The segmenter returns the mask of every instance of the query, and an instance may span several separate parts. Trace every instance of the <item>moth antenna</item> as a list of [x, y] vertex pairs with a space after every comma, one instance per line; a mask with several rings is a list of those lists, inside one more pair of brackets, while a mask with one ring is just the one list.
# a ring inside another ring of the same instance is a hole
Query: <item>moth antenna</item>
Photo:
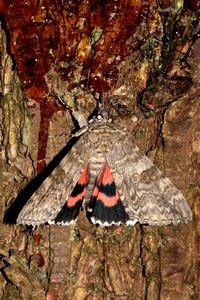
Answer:
[[64, 99], [63, 98], [63, 97], [57, 95], [56, 98], [59, 100], [60, 104], [61, 104], [66, 107], [69, 111], [72, 111], [73, 110], [72, 107], [71, 107], [65, 103]]
[[[76, 128], [78, 124], [79, 129], [83, 129], [85, 133], [86, 129], [87, 131], [88, 125], [88, 121], [83, 114], [79, 111], [74, 109], [70, 106], [66, 104], [62, 98], [63, 97], [57, 96], [58, 99], [60, 103], [62, 103], [69, 111], [72, 118], [73, 124], [74, 122], [74, 124]], [[78, 136], [82, 134], [83, 133], [79, 134], [78, 135]]]

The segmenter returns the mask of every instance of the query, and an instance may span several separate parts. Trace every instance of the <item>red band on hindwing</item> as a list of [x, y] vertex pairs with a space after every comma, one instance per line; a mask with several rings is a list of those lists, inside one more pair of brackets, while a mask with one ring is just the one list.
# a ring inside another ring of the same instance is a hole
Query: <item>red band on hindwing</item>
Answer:
[[92, 194], [92, 198], [96, 198], [97, 200], [101, 200], [104, 204], [105, 206], [110, 207], [116, 205], [119, 199], [119, 195], [115, 185], [114, 179], [109, 166], [107, 162], [104, 167], [100, 173], [98, 177]]
[[69, 224], [74, 221], [75, 221], [78, 216], [80, 209], [82, 205], [83, 198], [85, 197], [89, 180], [89, 165], [87, 165], [87, 166], [83, 171], [76, 184], [71, 194], [71, 195], [65, 203], [58, 214], [55, 219], [55, 223], [65, 224]]
[[87, 164], [87, 166], [82, 173], [73, 190], [71, 195], [66, 202], [66, 205], [69, 207], [73, 207], [78, 201], [82, 201], [86, 194], [88, 182], [89, 182], [89, 167]]
[[119, 194], [116, 187], [113, 176], [109, 166], [107, 162], [97, 178], [95, 186], [93, 190], [92, 196], [87, 208], [88, 216], [92, 222], [92, 223], [97, 224], [104, 226], [108, 226], [116, 224], [125, 224], [129, 219], [129, 218], [119, 197]]

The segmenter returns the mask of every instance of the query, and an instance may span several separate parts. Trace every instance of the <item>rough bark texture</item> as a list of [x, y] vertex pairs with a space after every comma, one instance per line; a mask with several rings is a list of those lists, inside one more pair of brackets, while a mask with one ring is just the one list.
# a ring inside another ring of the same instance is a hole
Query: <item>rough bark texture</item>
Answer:
[[[200, 59], [199, 52], [200, 42], [196, 38], [198, 30], [198, 9], [196, 1], [183, 5], [182, 1], [173, 1], [173, 7], [169, 1], [127, 1], [123, 6], [121, 1], [82, 1], [77, 5], [65, 7], [61, 1], [52, 2], [44, 1], [43, 6], [27, 1], [25, 5], [19, 2], [15, 8], [15, 0], [0, 3], [0, 10], [4, 16], [4, 30], [0, 28], [1, 80], [0, 141], [1, 145], [0, 208], [1, 215], [0, 234], [0, 299], [49, 299], [74, 299], [78, 300], [87, 299], [184, 299], [199, 299], [200, 295], [199, 241], [200, 229], [199, 159], [200, 147], [200, 96], [199, 80]], [[63, 98], [66, 104], [74, 107], [88, 116], [95, 106], [94, 96], [102, 92], [107, 105], [114, 122], [124, 122], [135, 136], [138, 145], [175, 184], [184, 194], [194, 214], [194, 222], [186, 225], [159, 227], [140, 226], [103, 229], [91, 225], [82, 212], [75, 227], [43, 226], [33, 229], [2, 223], [14, 217], [5, 212], [13, 205], [18, 194], [36, 174], [36, 170], [41, 170], [65, 144], [73, 127], [69, 114], [54, 98], [58, 96]], [[113, 13], [110, 23], [105, 21], [109, 14]], [[89, 15], [90, 25], [83, 27]], [[123, 31], [127, 31], [123, 39], [117, 38], [122, 35]], [[26, 34], [21, 33], [25, 26]], [[92, 75], [87, 75], [89, 69]]]

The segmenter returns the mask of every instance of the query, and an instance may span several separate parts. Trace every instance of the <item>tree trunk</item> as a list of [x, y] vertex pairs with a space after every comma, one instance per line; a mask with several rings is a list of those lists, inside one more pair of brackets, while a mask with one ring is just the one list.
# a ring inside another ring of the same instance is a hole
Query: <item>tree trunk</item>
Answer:
[[[154, 299], [199, 299], [199, 242], [199, 172], [200, 135], [199, 122], [199, 68], [200, 64], [198, 32], [198, 12], [197, 1], [187, 4], [177, 1], [173, 6], [165, 1], [156, 2], [152, 1], [119, 1], [83, 1], [77, 3], [58, 1], [43, 1], [43, 5], [14, 1], [2, 2], [0, 9], [5, 19], [0, 32], [1, 66], [1, 108], [0, 112], [1, 126], [1, 192], [0, 271], [0, 299], [45, 299], [49, 300], [66, 299]], [[182, 192], [186, 198], [193, 212], [194, 219], [191, 224], [181, 224], [177, 226], [144, 226], [137, 224], [135, 226], [102, 228], [91, 225], [82, 211], [75, 226], [42, 225], [35, 228], [29, 228], [14, 224], [17, 216], [30, 192], [39, 186], [31, 179], [42, 171], [51, 160], [64, 146], [69, 140], [73, 124], [66, 105], [88, 117], [96, 106], [95, 97], [103, 95], [105, 106], [116, 124], [122, 123], [133, 132], [137, 144]]]

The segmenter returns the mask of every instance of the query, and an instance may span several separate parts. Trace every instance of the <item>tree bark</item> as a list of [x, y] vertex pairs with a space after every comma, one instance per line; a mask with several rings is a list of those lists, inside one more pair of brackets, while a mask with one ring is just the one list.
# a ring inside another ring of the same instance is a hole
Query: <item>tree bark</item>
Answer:
[[[116, 1], [117, 8], [109, 1], [101, 5], [99, 1], [83, 1], [73, 7], [64, 7], [61, 0], [57, 6], [50, 2], [25, 7], [20, 3], [16, 9], [14, 0], [9, 2], [4, 14], [5, 22], [0, 32], [1, 62], [1, 108], [0, 112], [1, 128], [1, 192], [0, 210], [1, 214], [0, 247], [0, 299], [45, 299], [49, 300], [58, 299], [147, 299], [152, 300], [181, 299], [186, 300], [199, 298], [199, 226], [200, 222], [199, 171], [200, 138], [199, 119], [200, 96], [199, 79], [200, 58], [198, 50], [200, 40], [195, 40], [198, 30], [196, 1], [191, 8], [185, 4], [179, 8], [170, 4], [145, 1], [145, 6], [139, 1], [129, 1], [123, 6], [121, 1]], [[191, 224], [157, 227], [145, 226], [100, 228], [90, 224], [83, 212], [81, 212], [76, 226], [53, 226], [45, 225], [32, 229], [10, 223], [14, 220], [22, 207], [22, 202], [14, 198], [25, 188], [22, 196], [26, 198], [29, 192], [26, 186], [64, 146], [69, 139], [73, 125], [69, 113], [56, 98], [61, 97], [67, 105], [81, 112], [87, 117], [96, 105], [94, 98], [96, 94], [103, 94], [105, 105], [116, 124], [122, 123], [131, 130], [141, 151], [147, 155], [183, 193], [193, 211], [194, 219]], [[113, 17], [106, 23], [105, 12], [113, 13]], [[125, 30], [127, 34], [125, 40], [118, 38]], [[105, 59], [110, 60], [109, 74]], [[22, 38], [21, 31], [25, 27], [26, 33]], [[68, 49], [71, 42], [75, 50]], [[22, 18], [23, 26], [17, 23]], [[173, 40], [175, 30], [177, 41]], [[89, 15], [91, 24], [87, 25]], [[70, 58], [65, 62], [63, 56]], [[189, 27], [183, 27], [188, 21]], [[78, 32], [75, 24], [81, 28]], [[93, 23], [100, 20], [93, 28]], [[65, 79], [62, 73], [65, 68]], [[74, 27], [74, 32], [68, 29]], [[179, 33], [183, 38], [179, 40]], [[101, 73], [100, 80], [97, 74]]]

